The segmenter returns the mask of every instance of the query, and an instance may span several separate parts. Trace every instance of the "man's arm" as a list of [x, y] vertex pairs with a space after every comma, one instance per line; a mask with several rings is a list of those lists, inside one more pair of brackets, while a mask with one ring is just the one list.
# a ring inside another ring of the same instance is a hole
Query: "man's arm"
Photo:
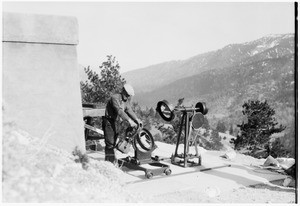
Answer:
[[125, 110], [128, 116], [132, 119], [138, 124], [139, 124], [139, 120], [134, 112], [131, 107], [130, 100], [127, 100], [129, 101], [125, 104], [126, 106]]
[[112, 96], [111, 99], [112, 100], [112, 104], [114, 108], [118, 114], [122, 119], [127, 121], [128, 122], [130, 121], [130, 117], [125, 113], [123, 109], [119, 103], [119, 102], [116, 96]]

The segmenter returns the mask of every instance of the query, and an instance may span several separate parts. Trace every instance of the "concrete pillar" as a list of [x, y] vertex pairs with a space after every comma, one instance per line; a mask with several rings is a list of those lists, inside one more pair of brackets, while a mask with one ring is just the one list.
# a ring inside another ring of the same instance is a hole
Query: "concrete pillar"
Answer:
[[82, 110], [78, 66], [76, 48], [78, 41], [78, 24], [76, 18], [71, 17], [10, 13], [3, 13], [3, 99], [5, 119], [15, 122], [20, 128], [25, 130], [34, 136], [41, 138], [51, 144], [65, 150], [72, 152], [77, 145], [85, 153], [85, 148]]

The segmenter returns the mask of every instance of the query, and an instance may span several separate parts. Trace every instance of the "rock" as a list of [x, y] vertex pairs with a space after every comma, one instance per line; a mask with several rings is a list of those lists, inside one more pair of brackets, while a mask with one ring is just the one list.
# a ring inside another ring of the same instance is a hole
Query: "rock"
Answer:
[[295, 164], [286, 170], [285, 171], [286, 173], [294, 178], [296, 178], [296, 165]]
[[295, 159], [293, 158], [276, 158], [276, 159], [279, 163], [282, 168], [286, 170], [292, 167], [295, 163]]
[[283, 182], [283, 184], [282, 184], [284, 187], [288, 187], [290, 184], [292, 180], [291, 178], [287, 177]]
[[279, 162], [270, 155], [269, 155], [263, 165], [264, 166], [275, 166], [279, 167], [280, 166]]
[[231, 160], [235, 158], [236, 156], [236, 152], [234, 150], [230, 150], [232, 151], [226, 152], [225, 157], [226, 158]]

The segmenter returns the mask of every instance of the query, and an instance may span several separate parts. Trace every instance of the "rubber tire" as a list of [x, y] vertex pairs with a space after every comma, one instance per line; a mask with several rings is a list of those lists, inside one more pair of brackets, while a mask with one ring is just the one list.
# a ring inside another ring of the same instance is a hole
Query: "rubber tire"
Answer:
[[[162, 119], [163, 119], [168, 122], [172, 121], [175, 117], [174, 111], [172, 110], [174, 110], [172, 106], [170, 105], [168, 101], [164, 100], [163, 101], [159, 101], [157, 104], [156, 111], [158, 112]], [[160, 109], [162, 105], [163, 105], [168, 108], [169, 108], [169, 109], [171, 113], [170, 112], [170, 116], [169, 118], [165, 116], [164, 115]]]
[[147, 129], [143, 128], [140, 132], [140, 133], [144, 132], [149, 138], [151, 142], [150, 144], [150, 148], [148, 148], [145, 146], [143, 144], [137, 135], [137, 137], [135, 137], [136, 142], [135, 140], [134, 142], [136, 148], [137, 146], [136, 147], [137, 143], [138, 143], [141, 148], [147, 151], [151, 151], [149, 150], [153, 149], [155, 143], [154, 142], [153, 136], [152, 135]]

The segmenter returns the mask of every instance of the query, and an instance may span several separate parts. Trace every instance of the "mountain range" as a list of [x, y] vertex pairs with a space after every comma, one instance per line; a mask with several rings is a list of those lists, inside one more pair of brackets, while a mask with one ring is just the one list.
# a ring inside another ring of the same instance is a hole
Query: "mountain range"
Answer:
[[215, 125], [217, 121], [223, 121], [228, 125], [241, 123], [241, 114], [242, 104], [249, 99], [267, 100], [270, 105], [275, 108], [277, 120], [281, 123], [285, 124], [290, 124], [294, 121], [295, 111], [295, 40], [294, 34], [278, 34], [274, 35], [268, 35], [256, 40], [239, 44], [230, 44], [218, 50], [209, 52], [195, 56], [185, 60], [165, 62], [140, 69], [127, 72], [121, 75], [135, 88], [136, 94], [134, 98], [140, 105], [155, 108], [158, 101], [162, 100], [166, 100], [175, 105], [178, 99], [184, 98], [184, 105], [188, 106], [195, 105], [198, 101], [205, 102], [209, 109], [207, 116], [211, 123]]

